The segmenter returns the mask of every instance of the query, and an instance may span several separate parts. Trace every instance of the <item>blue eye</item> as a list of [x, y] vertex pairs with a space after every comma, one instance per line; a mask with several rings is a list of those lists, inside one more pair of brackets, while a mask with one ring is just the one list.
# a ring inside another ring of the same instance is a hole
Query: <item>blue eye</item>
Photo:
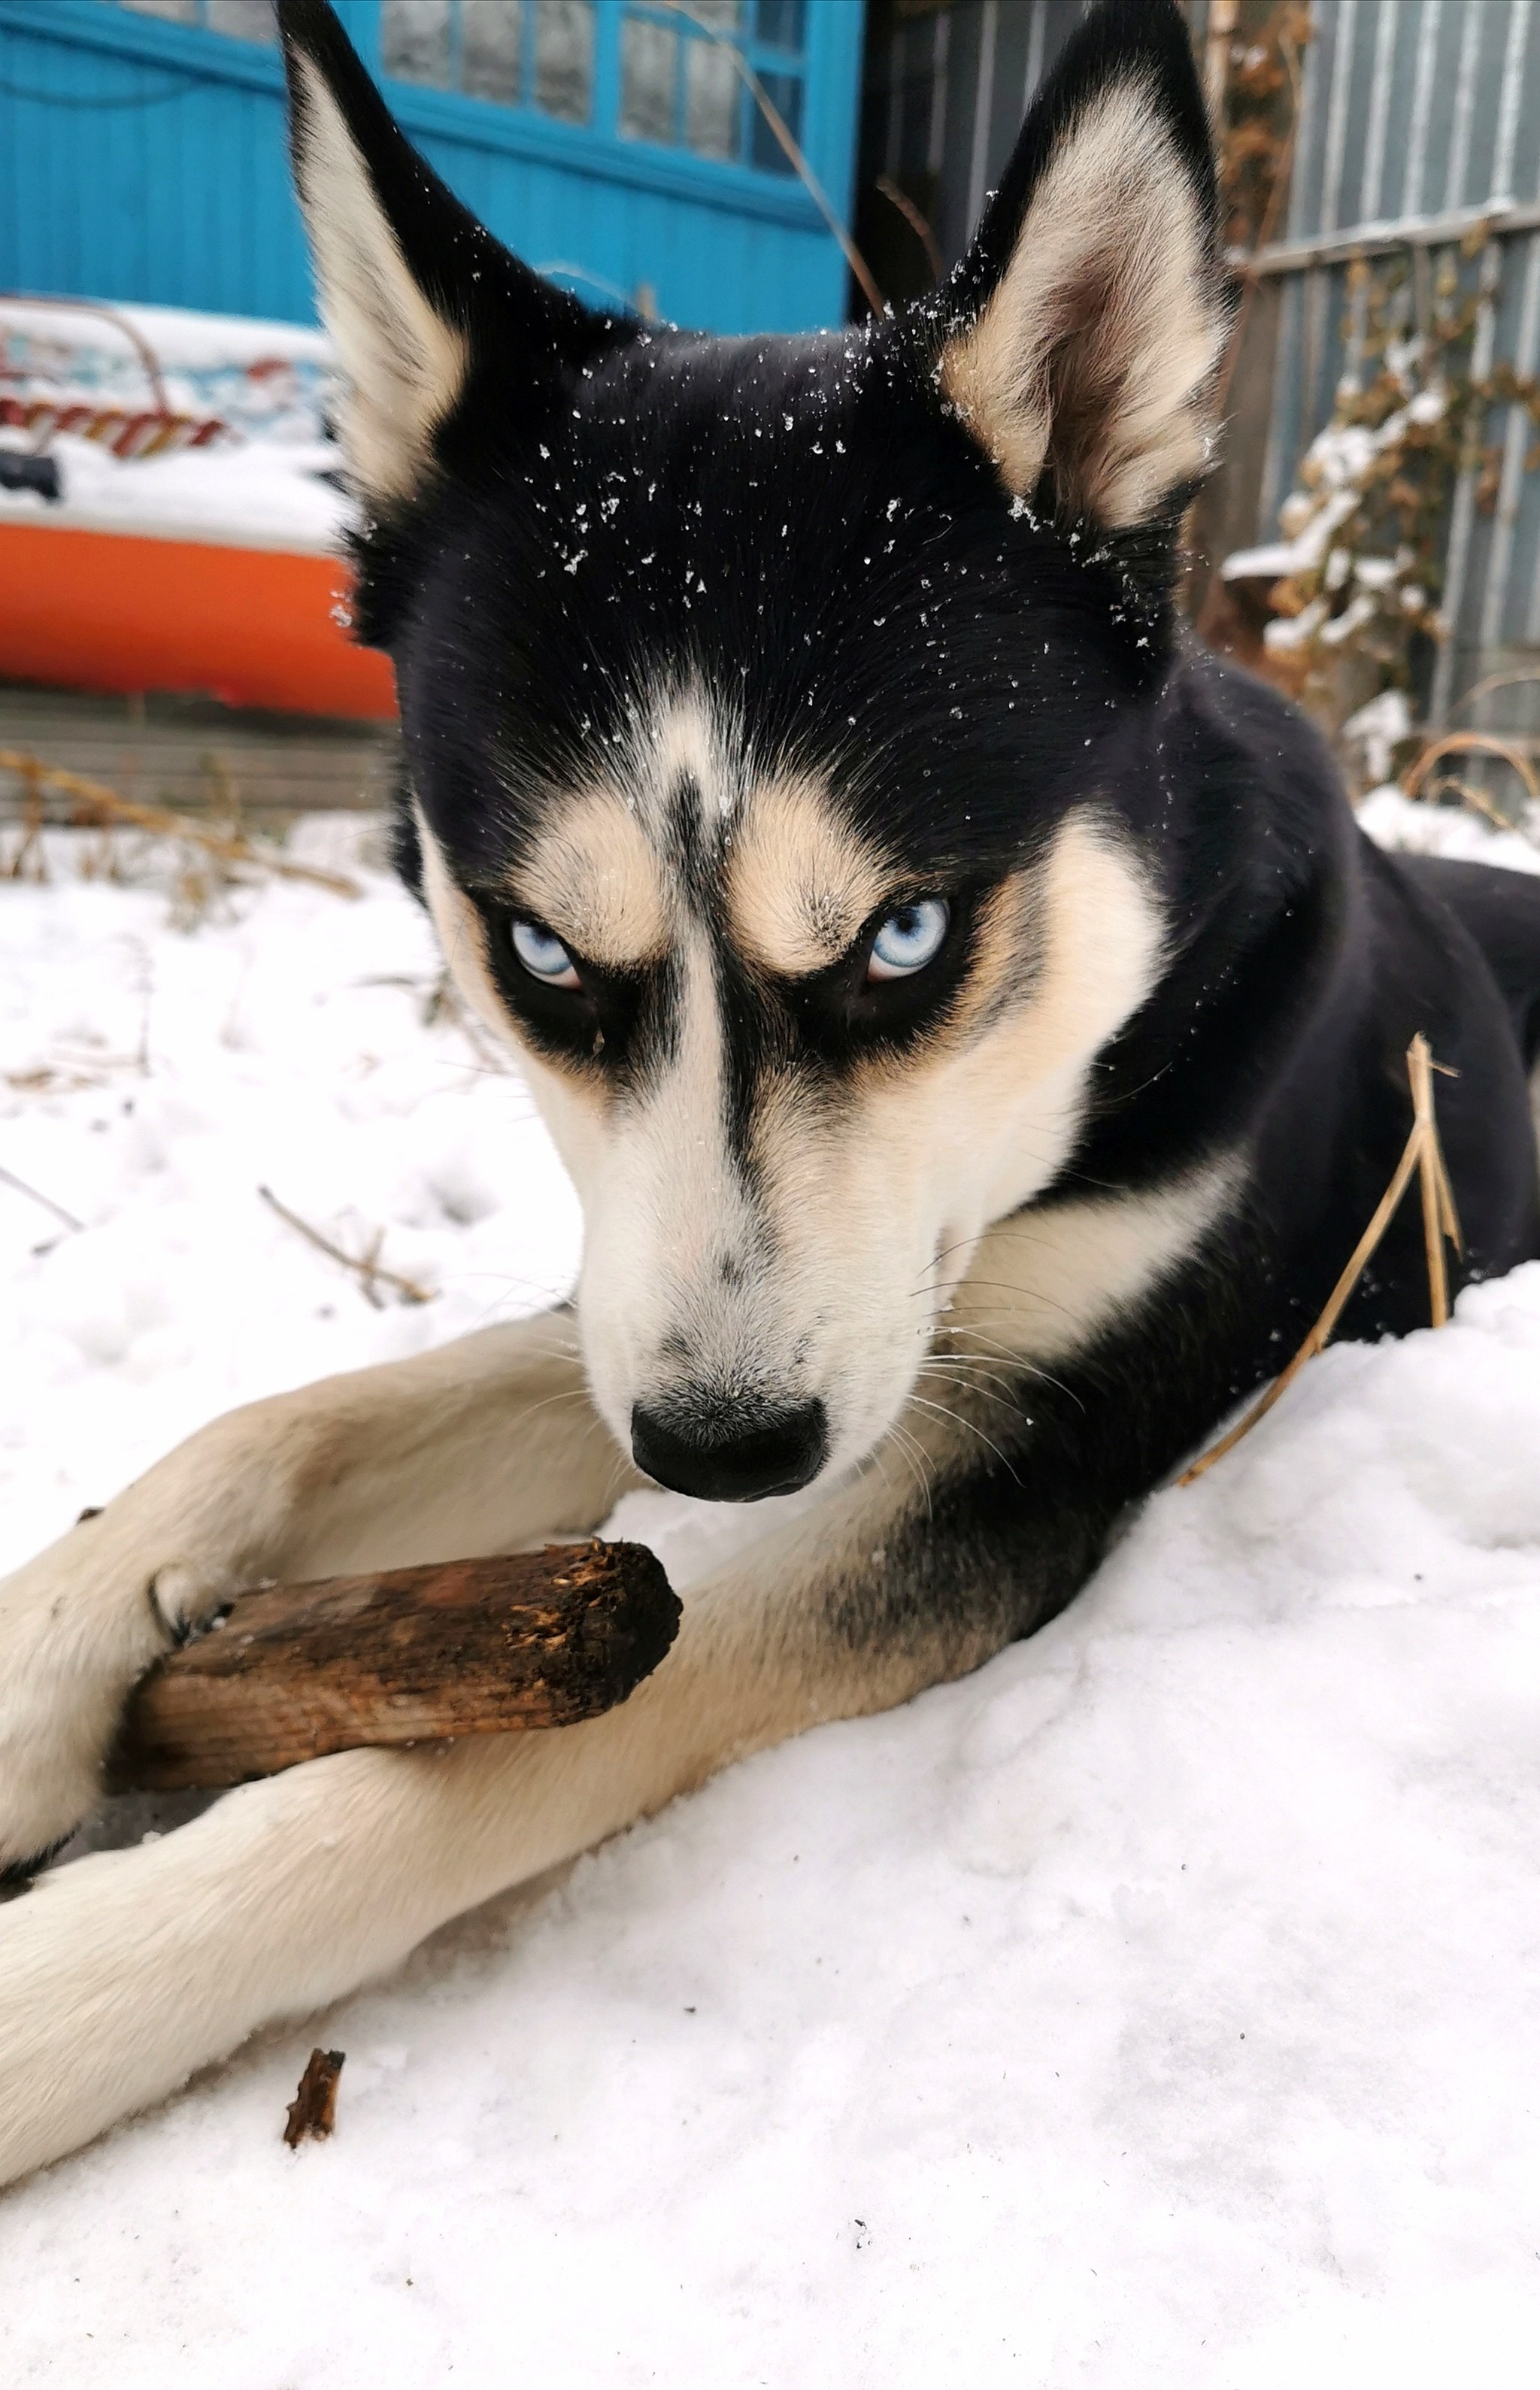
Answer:
[[930, 897], [900, 906], [881, 924], [873, 945], [867, 968], [867, 981], [890, 981], [912, 975], [928, 966], [937, 956], [946, 937], [950, 920], [950, 907], [943, 898]]
[[582, 983], [566, 946], [547, 930], [530, 920], [516, 918], [511, 926], [511, 943], [518, 960], [530, 974], [546, 985], [567, 989], [577, 989]]

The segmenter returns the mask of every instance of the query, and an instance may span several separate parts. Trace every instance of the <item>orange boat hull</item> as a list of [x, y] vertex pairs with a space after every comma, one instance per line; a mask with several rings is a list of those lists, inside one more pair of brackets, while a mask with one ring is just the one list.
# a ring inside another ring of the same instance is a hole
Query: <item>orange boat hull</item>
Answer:
[[390, 719], [396, 710], [393, 673], [386, 657], [354, 645], [333, 615], [350, 583], [340, 559], [31, 522], [0, 521], [0, 677], [114, 693], [169, 692], [210, 694], [231, 705], [355, 718]]

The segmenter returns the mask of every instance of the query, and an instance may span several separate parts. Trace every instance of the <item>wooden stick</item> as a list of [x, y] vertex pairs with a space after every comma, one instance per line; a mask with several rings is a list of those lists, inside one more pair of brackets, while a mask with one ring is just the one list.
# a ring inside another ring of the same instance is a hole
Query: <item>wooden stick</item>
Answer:
[[238, 1599], [222, 1625], [160, 1662], [132, 1694], [109, 1774], [111, 1791], [225, 1787], [349, 1748], [571, 1725], [603, 1713], [624, 1700], [667, 1654], [681, 1611], [657, 1557], [638, 1544], [596, 1542], [251, 1592]]
[[1407, 1069], [1413, 1095], [1414, 1125], [1392, 1178], [1315, 1324], [1284, 1369], [1238, 1423], [1177, 1478], [1178, 1485], [1189, 1485], [1237, 1446], [1281, 1397], [1310, 1359], [1324, 1348], [1341, 1313], [1398, 1208], [1415, 1171], [1420, 1171], [1432, 1326], [1443, 1326], [1448, 1319], [1447, 1281], [1442, 1239], [1445, 1237], [1463, 1253], [1459, 1225], [1436, 1123], [1431, 1073], [1447, 1067], [1434, 1063], [1426, 1039], [1419, 1032], [1407, 1050]]
[[1237, 25], [1238, 0], [1211, 0], [1205, 45], [1204, 82], [1210, 117], [1215, 128], [1222, 128], [1232, 42]]

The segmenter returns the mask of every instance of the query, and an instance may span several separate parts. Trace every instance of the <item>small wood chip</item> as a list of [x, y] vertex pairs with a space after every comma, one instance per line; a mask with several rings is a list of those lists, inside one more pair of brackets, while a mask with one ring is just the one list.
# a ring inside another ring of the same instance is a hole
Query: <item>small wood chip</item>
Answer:
[[346, 2053], [314, 2049], [299, 2085], [296, 2098], [287, 2108], [288, 2120], [282, 2138], [287, 2146], [295, 2150], [304, 2138], [322, 2139], [330, 2136], [335, 2125], [340, 2075]]

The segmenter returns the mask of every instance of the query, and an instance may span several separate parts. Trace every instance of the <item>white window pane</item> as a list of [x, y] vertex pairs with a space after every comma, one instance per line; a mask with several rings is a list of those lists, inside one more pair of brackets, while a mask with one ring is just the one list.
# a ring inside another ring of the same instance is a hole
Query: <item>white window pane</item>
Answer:
[[707, 40], [690, 41], [687, 57], [686, 137], [689, 148], [701, 155], [721, 160], [738, 157], [741, 88], [731, 52]]
[[122, 0], [122, 4], [128, 6], [137, 13], [187, 24], [198, 23], [202, 17], [199, 0]]
[[585, 122], [591, 117], [595, 32], [592, 0], [535, 0], [535, 105], [544, 112], [568, 122]]
[[743, 0], [687, 0], [692, 16], [719, 31], [735, 35], [740, 32], [744, 14]]
[[626, 18], [622, 32], [620, 131], [624, 137], [668, 144], [674, 140], [674, 100], [678, 35], [672, 30], [640, 19]]
[[520, 95], [524, 10], [520, 0], [461, 0], [462, 84], [466, 93], [509, 105], [517, 101]]
[[208, 0], [206, 20], [210, 29], [231, 37], [257, 42], [267, 42], [276, 37], [273, 0]]
[[411, 82], [444, 88], [450, 82], [450, 0], [384, 0], [382, 26], [383, 64], [386, 73]]

